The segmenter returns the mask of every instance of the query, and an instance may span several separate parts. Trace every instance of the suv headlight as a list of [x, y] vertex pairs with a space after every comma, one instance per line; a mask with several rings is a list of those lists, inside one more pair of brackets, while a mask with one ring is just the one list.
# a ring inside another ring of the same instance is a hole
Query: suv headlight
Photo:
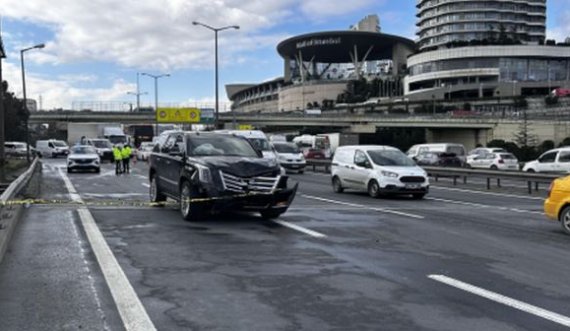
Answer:
[[280, 167], [280, 174], [281, 176], [285, 176], [286, 174], [286, 169], [284, 167]]
[[398, 176], [398, 174], [393, 172], [387, 171], [381, 171], [381, 175], [386, 177], [393, 178], [397, 178]]
[[198, 177], [201, 182], [206, 183], [211, 183], [212, 181], [212, 177], [211, 172], [209, 168], [198, 164], [195, 164], [196, 169], [198, 172]]

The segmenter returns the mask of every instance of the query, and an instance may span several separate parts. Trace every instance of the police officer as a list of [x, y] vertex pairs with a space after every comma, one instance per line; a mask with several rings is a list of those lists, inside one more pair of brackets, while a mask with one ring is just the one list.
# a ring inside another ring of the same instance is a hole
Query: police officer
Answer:
[[130, 160], [132, 152], [132, 151], [129, 145], [127, 144], [122, 150], [123, 173], [129, 173], [130, 171]]
[[120, 146], [116, 145], [113, 148], [113, 153], [115, 164], [115, 170], [117, 175], [121, 173], [122, 173], [122, 152], [120, 148]]

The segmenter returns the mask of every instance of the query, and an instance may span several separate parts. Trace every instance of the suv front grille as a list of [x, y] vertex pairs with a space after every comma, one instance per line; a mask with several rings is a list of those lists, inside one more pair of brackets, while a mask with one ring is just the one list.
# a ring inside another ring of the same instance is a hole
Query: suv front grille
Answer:
[[240, 193], [256, 192], [259, 193], [270, 193], [276, 189], [281, 177], [280, 176], [272, 177], [266, 177], [260, 176], [256, 177], [246, 178], [239, 177], [225, 173], [220, 170], [220, 174], [224, 188], [224, 190]]
[[421, 176], [404, 176], [400, 178], [400, 181], [404, 183], [423, 183], [425, 182], [425, 178]]

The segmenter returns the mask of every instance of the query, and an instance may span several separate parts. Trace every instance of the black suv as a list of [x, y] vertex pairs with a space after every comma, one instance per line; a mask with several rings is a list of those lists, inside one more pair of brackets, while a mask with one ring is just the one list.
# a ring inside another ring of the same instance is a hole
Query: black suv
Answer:
[[294, 198], [298, 184], [291, 188], [287, 187], [288, 178], [275, 160], [264, 159], [262, 153], [258, 150], [245, 138], [232, 135], [204, 132], [172, 132], [165, 140], [163, 144], [157, 144], [150, 158], [150, 198], [152, 202], [163, 202], [167, 196], [180, 202], [180, 209], [184, 219], [190, 220], [199, 218], [207, 213], [240, 209], [260, 212], [263, 218], [275, 218], [286, 211]]

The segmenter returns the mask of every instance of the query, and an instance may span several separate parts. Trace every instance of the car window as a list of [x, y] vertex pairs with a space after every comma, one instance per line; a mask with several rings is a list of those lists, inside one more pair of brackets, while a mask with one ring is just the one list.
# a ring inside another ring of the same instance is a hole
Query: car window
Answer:
[[496, 154], [491, 153], [486, 155], [486, 159], [493, 160], [496, 158]]
[[502, 159], [507, 160], [513, 160], [517, 158], [512, 154], [508, 153], [506, 154], [502, 154], [500, 155]]
[[54, 144], [50, 142], [49, 145], [48, 143], [49, 148], [54, 148]]
[[546, 153], [541, 156], [538, 161], [541, 163], [553, 163], [555, 160], [558, 152], [548, 152], [550, 153]]
[[561, 151], [559, 157], [559, 162], [566, 163], [570, 162], [570, 151]]
[[462, 156], [465, 155], [465, 151], [463, 147], [461, 146], [448, 146], [446, 150], [447, 153], [452, 153], [458, 156]]
[[162, 152], [167, 153], [174, 147], [177, 141], [177, 137], [174, 135], [172, 135], [168, 137], [165, 142], [162, 146]]
[[368, 161], [368, 159], [364, 153], [362, 151], [358, 150], [355, 153], [354, 160], [354, 164], [360, 164], [364, 163]]
[[420, 155], [421, 153], [425, 153], [429, 151], [430, 150], [426, 147], [420, 147], [419, 150]]
[[96, 154], [96, 152], [94, 148], [89, 146], [76, 146], [71, 149], [71, 154]]

